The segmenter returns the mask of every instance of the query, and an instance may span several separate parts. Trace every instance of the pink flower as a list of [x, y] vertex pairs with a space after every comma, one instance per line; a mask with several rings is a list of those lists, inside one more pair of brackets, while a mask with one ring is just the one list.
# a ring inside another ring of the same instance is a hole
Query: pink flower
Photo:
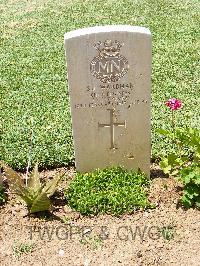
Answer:
[[181, 108], [182, 107], [182, 103], [181, 100], [174, 98], [169, 99], [166, 103], [165, 101], [165, 105], [171, 109], [172, 110], [177, 110]]

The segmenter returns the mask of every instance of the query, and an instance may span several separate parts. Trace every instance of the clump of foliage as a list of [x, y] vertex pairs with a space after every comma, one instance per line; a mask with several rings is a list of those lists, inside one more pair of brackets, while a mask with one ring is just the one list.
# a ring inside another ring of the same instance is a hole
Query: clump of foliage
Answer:
[[84, 215], [95, 215], [99, 213], [106, 213], [116, 215], [120, 215], [124, 213], [131, 213], [135, 210], [139, 208], [143, 208], [150, 207], [150, 204], [147, 198], [147, 192], [149, 183], [149, 179], [144, 174], [139, 171], [138, 172], [130, 171], [125, 170], [120, 167], [116, 167], [114, 168], [109, 168], [102, 170], [97, 169], [93, 172], [84, 174], [77, 173], [75, 179], [70, 183], [69, 188], [65, 190], [65, 195], [70, 207], [78, 211]]
[[26, 185], [25, 183], [21, 176], [15, 171], [3, 162], [0, 162], [0, 166], [3, 167], [4, 170], [9, 183], [9, 186], [13, 193], [17, 195], [26, 202], [29, 212], [32, 213], [48, 210], [50, 209], [51, 203], [49, 197], [51, 197], [54, 193], [56, 189], [58, 183], [62, 177], [63, 176], [59, 174], [53, 179], [49, 181], [45, 184], [42, 184], [40, 181], [38, 169], [38, 165], [36, 164], [33, 171], [32, 172], [27, 180]]
[[0, 204], [4, 203], [6, 199], [6, 198], [3, 185], [0, 183]]
[[174, 99], [170, 99], [166, 104], [172, 111], [172, 132], [162, 129], [158, 130], [161, 134], [171, 139], [173, 144], [175, 148], [175, 152], [169, 154], [165, 157], [161, 159], [160, 165], [164, 172], [171, 175], [177, 176], [183, 185], [183, 193], [182, 202], [185, 207], [189, 207], [194, 206], [200, 207], [200, 130], [196, 128], [192, 128], [187, 126], [180, 128], [175, 127], [175, 120], [174, 111], [180, 109], [182, 105], [180, 100]]
[[14, 255], [18, 260], [22, 254], [27, 254], [32, 252], [35, 245], [34, 243], [14, 243], [13, 248]]
[[182, 198], [182, 200], [183, 204], [187, 207], [194, 206], [196, 206], [200, 208], [200, 164], [196, 164], [194, 163], [189, 166], [182, 169], [181, 172], [181, 179], [183, 183], [184, 187], [184, 194]]

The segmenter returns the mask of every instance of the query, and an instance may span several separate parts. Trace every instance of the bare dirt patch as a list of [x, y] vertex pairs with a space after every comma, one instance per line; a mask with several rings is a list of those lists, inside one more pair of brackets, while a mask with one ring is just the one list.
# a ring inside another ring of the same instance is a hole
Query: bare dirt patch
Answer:
[[[89, 265], [196, 265], [200, 265], [200, 255], [199, 251], [200, 243], [200, 212], [196, 209], [185, 210], [179, 203], [179, 199], [181, 195], [181, 188], [177, 182], [172, 178], [168, 178], [162, 175], [158, 167], [152, 165], [152, 181], [149, 198], [157, 206], [154, 210], [138, 211], [131, 215], [125, 215], [121, 217], [113, 217], [109, 215], [100, 215], [97, 217], [84, 217], [69, 208], [63, 198], [63, 190], [74, 176], [74, 168], [64, 169], [69, 178], [61, 183], [57, 193], [53, 199], [54, 205], [53, 210], [49, 213], [44, 213], [39, 216], [35, 215], [28, 216], [26, 208], [14, 197], [9, 192], [8, 201], [0, 210], [1, 215], [0, 218], [0, 265]], [[40, 174], [45, 178], [53, 176], [59, 169], [47, 171]]]

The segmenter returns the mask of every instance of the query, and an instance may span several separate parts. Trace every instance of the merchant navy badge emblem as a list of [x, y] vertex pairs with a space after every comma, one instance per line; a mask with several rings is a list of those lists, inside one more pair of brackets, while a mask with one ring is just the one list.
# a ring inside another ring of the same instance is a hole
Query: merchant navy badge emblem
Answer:
[[123, 45], [119, 41], [115, 40], [116, 41], [107, 40], [103, 43], [100, 41], [94, 45], [94, 47], [99, 53], [99, 55], [94, 58], [91, 62], [90, 64], [90, 68], [91, 74], [102, 82], [105, 83], [116, 82], [127, 73], [129, 68], [128, 61], [124, 56], [120, 55], [120, 50]]

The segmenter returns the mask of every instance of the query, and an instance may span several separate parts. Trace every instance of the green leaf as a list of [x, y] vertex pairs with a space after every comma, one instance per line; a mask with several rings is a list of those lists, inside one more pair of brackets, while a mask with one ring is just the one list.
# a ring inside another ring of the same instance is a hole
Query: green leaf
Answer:
[[28, 188], [24, 188], [20, 193], [16, 193], [16, 195], [18, 195], [21, 199], [25, 201], [29, 209], [32, 205], [32, 203], [34, 198], [32, 194], [30, 193]]
[[47, 194], [48, 197], [51, 197], [54, 193], [56, 189], [59, 182], [64, 175], [65, 174], [57, 174], [57, 176], [52, 179], [52, 180], [47, 183], [43, 189], [43, 192]]
[[51, 205], [51, 203], [45, 192], [43, 192], [39, 194], [33, 202], [31, 207], [29, 211], [31, 212], [29, 213], [33, 213], [42, 211], [49, 210], [49, 209]]
[[185, 195], [184, 195], [181, 200], [184, 206], [187, 208], [191, 207], [193, 205], [193, 201]]
[[[190, 176], [191, 175], [187, 175], [185, 176], [184, 177], [184, 184], [189, 184], [191, 179]], [[182, 177], [182, 179], [183, 179], [183, 178]]]
[[177, 163], [178, 155], [177, 155], [174, 153], [170, 153], [167, 157], [168, 160], [168, 164], [171, 165], [177, 165]]
[[168, 164], [168, 159], [166, 158], [162, 158], [162, 161], [161, 159], [159, 166], [160, 164], [160, 167], [163, 171], [165, 174], [169, 174], [171, 171], [171, 165]]
[[197, 197], [200, 193], [199, 188], [196, 186], [192, 185], [188, 185], [186, 186], [185, 186], [184, 190], [188, 197], [192, 199], [192, 198]]
[[179, 173], [178, 169], [176, 169], [172, 171], [171, 174], [173, 176], [179, 175], [177, 174]]
[[170, 136], [172, 133], [170, 131], [162, 129], [158, 128], [160, 129], [156, 129], [156, 132], [160, 133], [161, 135]]
[[38, 164], [36, 164], [34, 168], [34, 169], [30, 175], [29, 179], [28, 180], [28, 187], [32, 189], [34, 191], [38, 191], [41, 187], [41, 185], [39, 175], [38, 168]]
[[184, 168], [180, 171], [181, 177], [182, 180], [184, 184], [188, 184], [189, 182], [193, 182], [191, 183], [198, 185], [200, 184], [200, 167], [199, 165], [194, 163], [190, 166]]
[[163, 172], [166, 174], [170, 174], [171, 173], [171, 169], [172, 169], [170, 165], [166, 166], [168, 167], [163, 168]]
[[4, 163], [5, 162], [0, 161], [0, 166], [3, 167], [4, 171], [5, 171], [6, 177], [8, 180], [10, 189], [15, 193], [19, 195], [22, 193], [23, 195], [23, 191], [25, 187], [24, 182], [21, 176], [15, 171], [10, 167]]
[[188, 162], [190, 159], [188, 156], [184, 155], [182, 156], [181, 157], [182, 161], [184, 162]]

